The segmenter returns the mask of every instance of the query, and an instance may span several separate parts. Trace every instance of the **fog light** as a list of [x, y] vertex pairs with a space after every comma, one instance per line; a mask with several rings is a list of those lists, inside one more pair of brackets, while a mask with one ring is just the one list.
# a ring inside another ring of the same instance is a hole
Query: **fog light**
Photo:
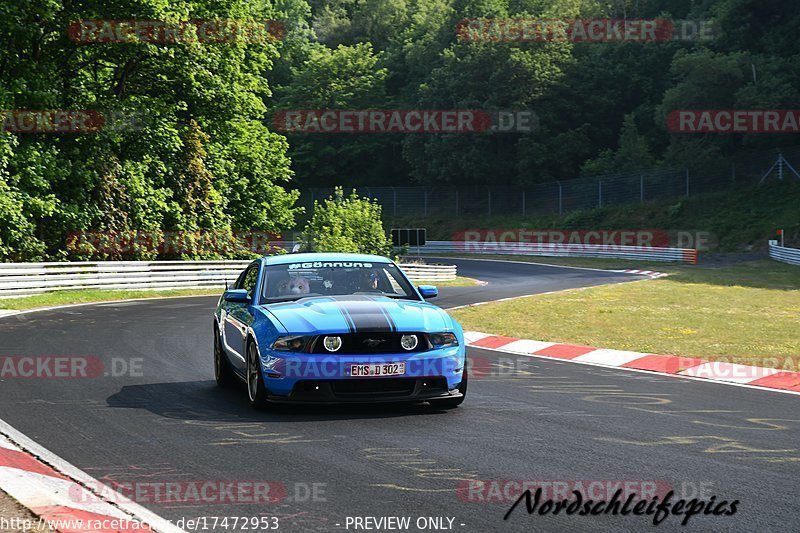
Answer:
[[326, 350], [330, 352], [335, 352], [339, 350], [342, 345], [342, 341], [341, 337], [335, 336], [326, 336], [323, 340], [323, 344]]
[[418, 339], [416, 335], [403, 335], [401, 338], [401, 345], [404, 350], [410, 351], [416, 348], [418, 344]]

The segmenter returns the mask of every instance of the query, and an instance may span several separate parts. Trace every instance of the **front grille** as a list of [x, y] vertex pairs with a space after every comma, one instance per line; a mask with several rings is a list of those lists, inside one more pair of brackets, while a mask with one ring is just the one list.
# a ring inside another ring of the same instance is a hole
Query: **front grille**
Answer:
[[[420, 333], [407, 333], [389, 332], [385, 333], [356, 333], [337, 335], [342, 338], [343, 345], [335, 354], [371, 354], [394, 353], [413, 353], [425, 351], [431, 348], [426, 334]], [[402, 335], [413, 334], [418, 336], [419, 342], [415, 350], [407, 351], [402, 348], [400, 342]], [[318, 336], [312, 342], [311, 353], [331, 355], [323, 346], [323, 336]]]
[[332, 389], [335, 395], [340, 396], [375, 395], [407, 395], [412, 393], [416, 383], [416, 379], [412, 378], [400, 378], [368, 379], [355, 379], [336, 381], [332, 381]]
[[338, 380], [307, 380], [299, 381], [293, 388], [291, 395], [293, 399], [311, 401], [325, 399], [339, 399], [343, 400], [363, 398], [399, 398], [411, 396], [418, 397], [436, 396], [447, 392], [447, 380], [443, 377], [428, 377], [424, 378], [361, 378]]

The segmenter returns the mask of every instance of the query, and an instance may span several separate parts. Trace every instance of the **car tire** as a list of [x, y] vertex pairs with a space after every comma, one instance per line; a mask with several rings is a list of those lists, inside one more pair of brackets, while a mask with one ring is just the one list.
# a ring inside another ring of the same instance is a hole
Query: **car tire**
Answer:
[[247, 345], [246, 383], [247, 383], [248, 396], [251, 406], [256, 409], [261, 409], [267, 406], [267, 391], [261, 369], [258, 351], [256, 344], [251, 340]]
[[235, 381], [235, 377], [229, 361], [223, 350], [218, 329], [215, 325], [214, 330], [214, 366], [216, 383], [221, 387], [227, 387], [232, 385]]
[[457, 407], [463, 403], [466, 397], [468, 382], [467, 366], [465, 365], [462, 375], [462, 380], [458, 388], [461, 396], [457, 398], [450, 398], [431, 400], [430, 402], [432, 406], [442, 409], [452, 409]]

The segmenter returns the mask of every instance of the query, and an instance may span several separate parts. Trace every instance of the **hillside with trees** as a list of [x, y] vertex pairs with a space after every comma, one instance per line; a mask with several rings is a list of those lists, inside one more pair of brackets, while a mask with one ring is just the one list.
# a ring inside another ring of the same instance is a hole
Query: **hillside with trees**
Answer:
[[[6, 114], [0, 141], [0, 260], [147, 258], [159, 255], [145, 248], [126, 255], [64, 246], [74, 232], [210, 232], [222, 236], [253, 229], [277, 234], [295, 227], [297, 187], [380, 185], [526, 185], [663, 164], [670, 165], [734, 155], [740, 151], [797, 144], [788, 134], [671, 134], [665, 116], [678, 109], [800, 109], [800, 45], [796, 36], [800, 15], [794, 0], [323, 0], [85, 0], [0, 0], [0, 107]], [[539, 124], [533, 132], [470, 134], [312, 134], [275, 131], [274, 114], [297, 109], [445, 109], [532, 110]], [[681, 19], [714, 22], [714, 39], [607, 43], [466, 41], [458, 36], [459, 21], [470, 19]], [[278, 38], [221, 42], [76, 42], [68, 32], [75, 20], [279, 20], [285, 29]], [[20, 132], [7, 124], [15, 110], [98, 110], [117, 120], [89, 133]], [[208, 256], [190, 250], [179, 257]]]

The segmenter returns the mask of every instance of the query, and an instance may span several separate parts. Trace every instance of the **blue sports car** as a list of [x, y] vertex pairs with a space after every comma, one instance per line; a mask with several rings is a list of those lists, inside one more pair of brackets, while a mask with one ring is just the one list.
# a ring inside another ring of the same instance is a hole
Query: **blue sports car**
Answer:
[[384, 257], [356, 254], [316, 253], [283, 255], [260, 258], [248, 266], [220, 300], [214, 316], [214, 357], [216, 380], [221, 386], [241, 380], [246, 382], [250, 403], [256, 407], [275, 402], [330, 403], [424, 401], [445, 408], [455, 407], [463, 402], [467, 389], [465, 345], [461, 326], [443, 310], [424, 301], [439, 294], [434, 286], [414, 286], [395, 263]]

